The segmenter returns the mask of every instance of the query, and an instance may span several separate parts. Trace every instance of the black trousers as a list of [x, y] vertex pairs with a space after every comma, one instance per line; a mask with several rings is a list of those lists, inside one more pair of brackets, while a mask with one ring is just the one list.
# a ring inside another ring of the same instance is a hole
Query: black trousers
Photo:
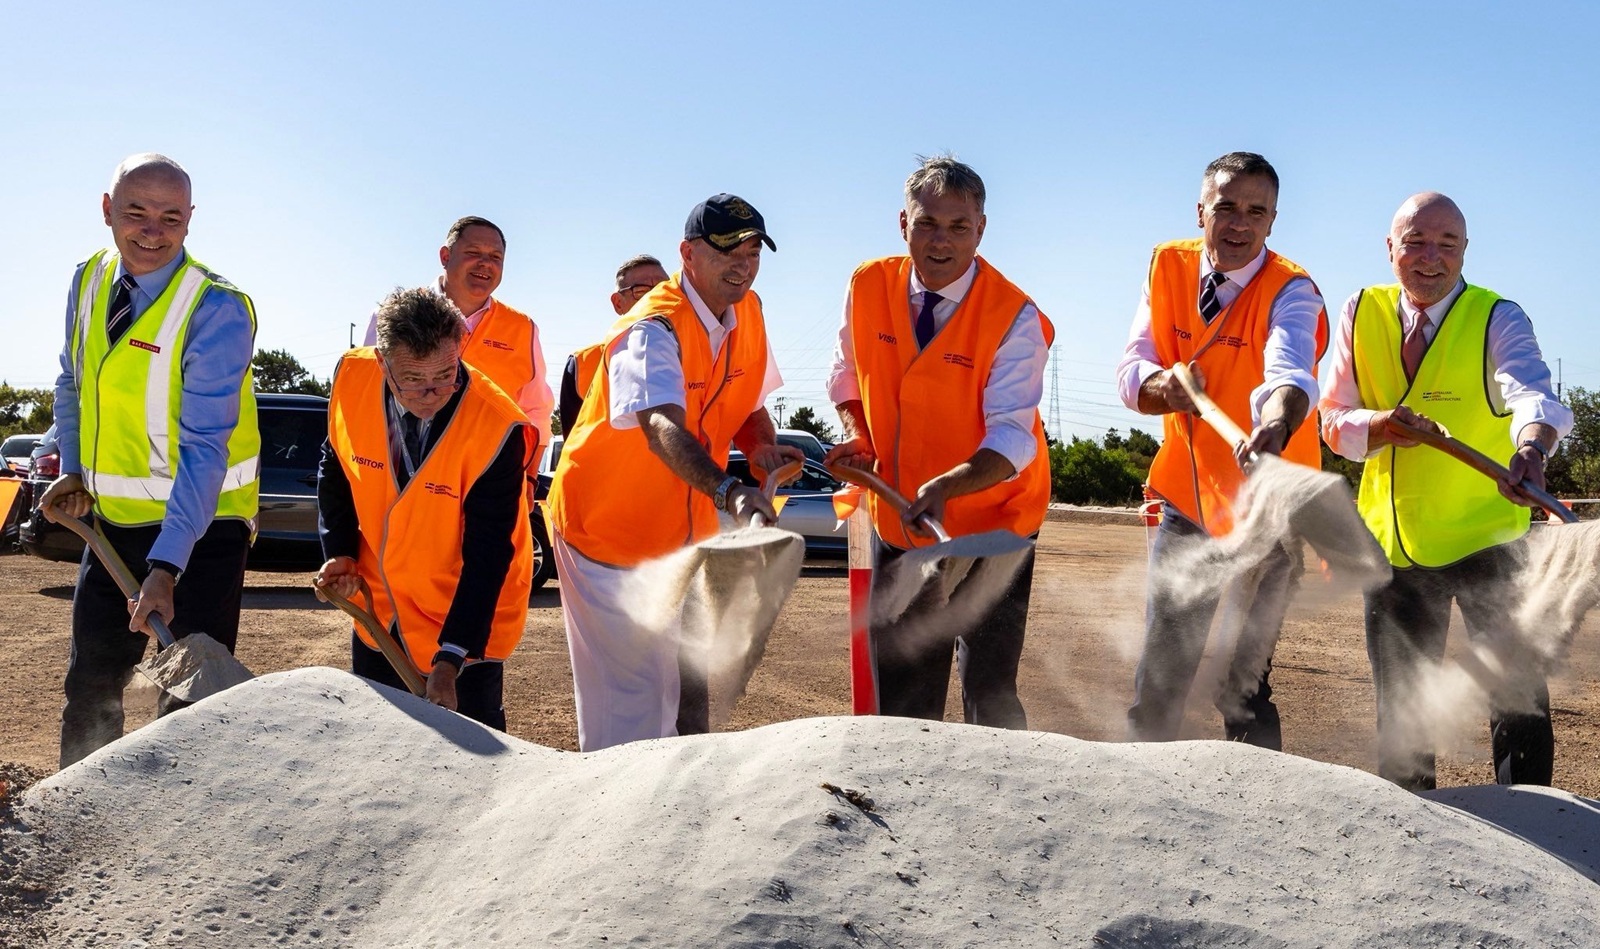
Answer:
[[1411, 790], [1435, 789], [1435, 754], [1426, 737], [1426, 709], [1417, 690], [1421, 676], [1443, 660], [1453, 599], [1459, 607], [1470, 639], [1490, 647], [1514, 674], [1491, 695], [1491, 749], [1497, 783], [1551, 785], [1555, 746], [1546, 678], [1516, 644], [1510, 610], [1517, 601], [1512, 578], [1524, 552], [1521, 541], [1481, 551], [1449, 567], [1438, 569], [1412, 568], [1394, 571], [1392, 582], [1366, 595], [1366, 637], [1376, 690], [1380, 776]]
[[[931, 583], [895, 622], [870, 626], [869, 637], [878, 686], [880, 714], [942, 721], [953, 654], [957, 656], [966, 723], [1016, 729], [1027, 728], [1026, 715], [1017, 693], [1017, 672], [1024, 641], [1035, 554], [1030, 548], [1012, 583], [998, 601], [966, 629], [942, 629], [935, 615], [944, 602]], [[874, 537], [875, 569], [880, 569], [907, 553]]]
[[[506, 718], [503, 706], [503, 663], [496, 661], [471, 662], [463, 667], [456, 682], [458, 711], [463, 716], [500, 731], [506, 731]], [[352, 673], [372, 681], [408, 693], [407, 688], [381, 651], [368, 646], [352, 631]]]
[[[124, 725], [123, 693], [152, 638], [128, 631], [128, 601], [104, 566], [87, 547], [81, 562], [73, 604], [71, 653], [64, 688], [60, 760], [63, 769], [122, 736]], [[233, 651], [237, 640], [250, 528], [236, 519], [214, 521], [193, 548], [186, 571], [175, 586], [172, 631], [178, 639], [195, 632], [204, 632]], [[141, 584], [148, 573], [147, 556], [160, 531], [159, 525], [127, 528], [100, 522], [109, 543]], [[162, 694], [158, 713], [163, 715], [187, 705]]]

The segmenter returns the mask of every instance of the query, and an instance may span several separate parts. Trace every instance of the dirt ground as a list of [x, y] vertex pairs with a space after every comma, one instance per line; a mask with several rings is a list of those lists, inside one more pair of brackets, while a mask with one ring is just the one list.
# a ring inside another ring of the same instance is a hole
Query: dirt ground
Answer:
[[[1041, 534], [1026, 649], [1022, 657], [1021, 692], [1033, 728], [1095, 740], [1120, 740], [1142, 631], [1145, 534], [1138, 526], [1051, 521]], [[1273, 674], [1274, 694], [1283, 715], [1286, 752], [1372, 771], [1375, 759], [1374, 704], [1357, 595], [1319, 596], [1309, 580], [1285, 627]], [[56, 769], [61, 684], [69, 649], [70, 605], [76, 567], [14, 555], [0, 558], [0, 754], [0, 759], [50, 773]], [[842, 563], [809, 564], [772, 635], [766, 658], [728, 727], [745, 728], [806, 716], [849, 714], [847, 592]], [[309, 574], [250, 573], [238, 656], [257, 674], [313, 665], [348, 668], [348, 624], [337, 611], [314, 601]], [[524, 739], [563, 749], [576, 748], [571, 682], [557, 587], [552, 586], [533, 598], [525, 640], [506, 668], [509, 731]], [[1591, 618], [1579, 635], [1566, 676], [1552, 683], [1557, 749], [1555, 785], [1582, 796], [1600, 798], [1600, 621]], [[1440, 759], [1440, 786], [1491, 783], [1486, 726]], [[1192, 705], [1184, 737], [1221, 737], [1220, 717], [1199, 697]], [[155, 691], [136, 685], [128, 694], [128, 728], [146, 723], [154, 711]], [[959, 721], [959, 697], [953, 687], [946, 718]]]

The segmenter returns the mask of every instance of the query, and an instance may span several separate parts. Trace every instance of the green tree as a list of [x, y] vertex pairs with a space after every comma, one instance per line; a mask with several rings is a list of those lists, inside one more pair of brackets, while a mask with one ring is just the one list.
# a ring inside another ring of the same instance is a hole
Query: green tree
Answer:
[[331, 390], [331, 380], [319, 381], [313, 376], [286, 350], [258, 350], [252, 361], [255, 389], [260, 392], [309, 394], [327, 397]]
[[835, 434], [831, 425], [817, 416], [814, 409], [809, 405], [802, 405], [794, 411], [787, 421], [786, 427], [809, 432], [825, 443], [831, 443], [835, 441]]
[[1124, 448], [1105, 449], [1099, 442], [1074, 437], [1070, 443], [1052, 442], [1049, 451], [1053, 499], [1068, 504], [1096, 504], [1121, 505], [1133, 503], [1139, 498], [1143, 479]]
[[1559, 493], [1572, 492], [1584, 497], [1600, 497], [1600, 392], [1573, 385], [1565, 390], [1565, 402], [1572, 409], [1574, 417], [1573, 429], [1552, 461], [1553, 475], [1559, 475], [1563, 484], [1553, 485]]
[[45, 432], [53, 422], [53, 391], [48, 389], [28, 389], [14, 387], [0, 380], [0, 439], [15, 434], [35, 434]]

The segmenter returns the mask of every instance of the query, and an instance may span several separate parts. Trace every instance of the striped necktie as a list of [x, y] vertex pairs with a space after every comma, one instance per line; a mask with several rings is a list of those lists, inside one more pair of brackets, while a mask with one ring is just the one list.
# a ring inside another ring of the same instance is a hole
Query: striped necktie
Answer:
[[1221, 285], [1226, 282], [1227, 278], [1224, 274], [1218, 271], [1214, 271], [1207, 275], [1203, 283], [1199, 298], [1199, 311], [1205, 322], [1209, 324], [1222, 310], [1222, 305], [1217, 292]]
[[119, 279], [117, 287], [110, 302], [107, 330], [109, 342], [114, 345], [126, 332], [133, 322], [133, 292], [136, 287], [136, 279], [131, 275], [126, 273]]

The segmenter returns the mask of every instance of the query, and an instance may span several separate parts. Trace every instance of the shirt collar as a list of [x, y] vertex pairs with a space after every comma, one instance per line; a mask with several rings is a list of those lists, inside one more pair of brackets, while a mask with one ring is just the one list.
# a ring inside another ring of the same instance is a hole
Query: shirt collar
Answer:
[[[479, 309], [470, 314], [463, 314], [468, 326], [469, 332], [475, 329], [480, 320], [493, 304], [492, 294]], [[448, 297], [444, 287], [443, 276], [442, 274], [435, 280], [435, 289], [442, 295]]]
[[730, 332], [738, 325], [734, 307], [730, 305], [725, 311], [721, 320], [710, 311], [708, 306], [693, 287], [685, 274], [681, 280], [681, 284], [689, 301], [704, 327], [709, 332], [726, 330]]
[[1432, 325], [1437, 326], [1459, 297], [1463, 293], [1466, 286], [1464, 279], [1459, 279], [1454, 289], [1444, 298], [1423, 310], [1419, 311], [1402, 291], [1401, 296], [1402, 312], [1408, 317], [1407, 322], [1408, 326], [1419, 312], [1423, 313]]
[[[150, 300], [157, 298], [167, 287], [175, 273], [188, 260], [186, 251], [180, 251], [179, 255], [165, 266], [145, 275], [134, 276], [135, 283], [141, 295]], [[115, 277], [119, 281], [127, 272], [123, 262], [119, 260]]]
[[[963, 275], [942, 289], [935, 292], [943, 299], [959, 304], [970, 290], [977, 272], [978, 262], [975, 258]], [[928, 292], [928, 288], [922, 283], [914, 265], [911, 270], [909, 293], [914, 296]]]
[[[1221, 272], [1228, 281], [1242, 288], [1246, 286], [1264, 267], [1267, 251], [1264, 246], [1256, 257], [1243, 267], [1233, 271], [1225, 271]], [[1203, 281], [1211, 272], [1218, 272], [1210, 260], [1208, 254], [1202, 251], [1202, 265], [1200, 277]]]

